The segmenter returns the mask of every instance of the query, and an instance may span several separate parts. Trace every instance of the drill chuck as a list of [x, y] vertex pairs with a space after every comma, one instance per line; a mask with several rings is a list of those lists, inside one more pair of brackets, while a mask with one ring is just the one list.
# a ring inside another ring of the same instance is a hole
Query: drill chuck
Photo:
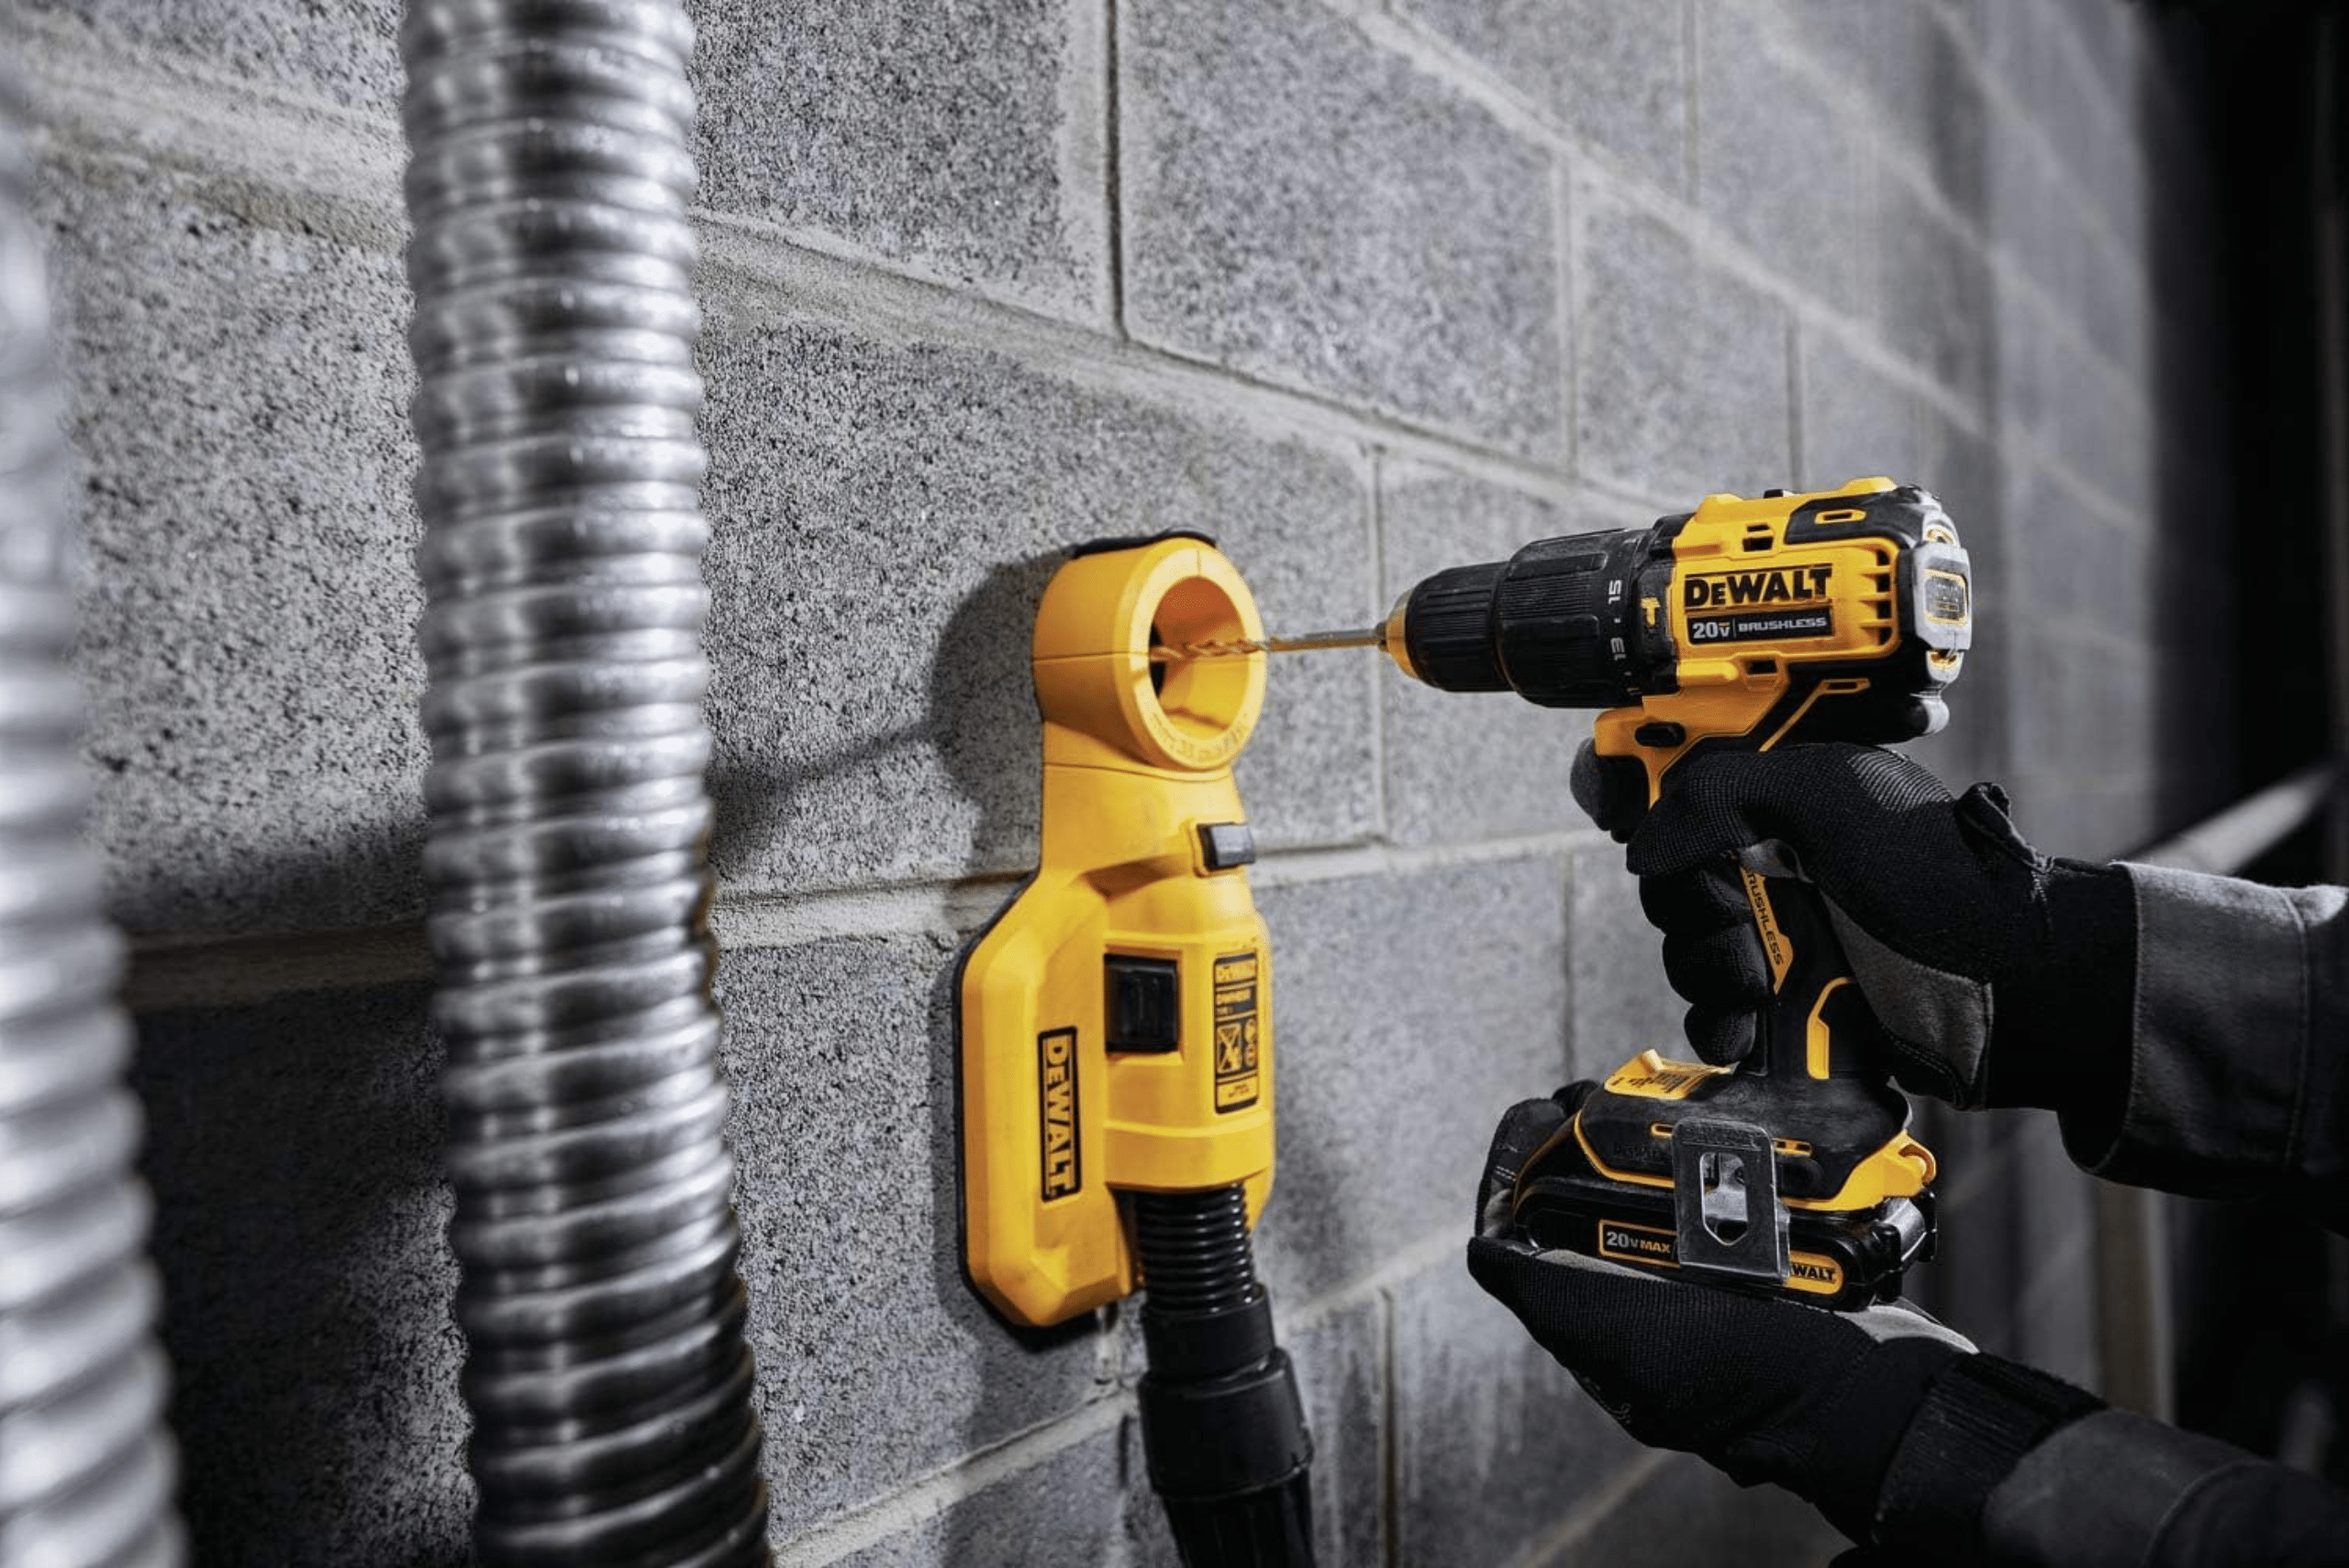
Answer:
[[1642, 634], [1640, 600], [1664, 592], [1672, 573], [1668, 552], [1658, 562], [1650, 532], [1608, 530], [1536, 541], [1505, 561], [1448, 569], [1421, 581], [1403, 596], [1387, 619], [1386, 647], [1409, 674], [1440, 690], [1460, 692], [1512, 691], [1542, 706], [1609, 708], [1637, 702], [1643, 693], [1668, 689], [1669, 648]]

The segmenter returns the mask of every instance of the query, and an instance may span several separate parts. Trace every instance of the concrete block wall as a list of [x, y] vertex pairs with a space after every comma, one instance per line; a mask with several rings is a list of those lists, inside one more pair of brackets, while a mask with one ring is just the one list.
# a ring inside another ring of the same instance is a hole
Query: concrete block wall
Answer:
[[[1423, 573], [1551, 532], [1641, 524], [1712, 492], [1895, 473], [1947, 497], [1981, 569], [1985, 638], [1929, 760], [1954, 783], [2006, 778], [2026, 830], [2054, 851], [2113, 853], [2224, 795], [2224, 468], [2211, 390], [2219, 360], [2193, 64], [2119, 0], [1013, 0], [808, 7], [697, 0], [716, 762], [720, 987], [778, 1561], [791, 1564], [1167, 1563], [1172, 1551], [1140, 1473], [1130, 1316], [1024, 1335], [991, 1318], [958, 1273], [950, 971], [1035, 854], [1035, 723], [1022, 658], [1033, 603], [1059, 552], [1087, 537], [1188, 526], [1219, 535], [1278, 627], [1356, 623]], [[417, 872], [421, 776], [395, 0], [6, 0], [36, 88], [88, 557], [80, 657], [115, 915], [130, 931], [190, 1523], [207, 1562], [461, 1562], [468, 1506]], [[1753, 1562], [1823, 1560], [1827, 1535], [1807, 1509], [1626, 1440], [1460, 1268], [1469, 1187], [1504, 1106], [1678, 1034], [1632, 887], [1563, 788], [1580, 723], [1499, 698], [1442, 700], [1355, 658], [1282, 663], [1242, 772], [1281, 988], [1281, 1176], [1260, 1246], [1319, 1439], [1317, 1530], [1334, 1564], [1686, 1562], [1708, 1541]], [[1964, 1330], [2095, 1382], [2088, 1206], [2046, 1126], [1944, 1115], [1946, 1252], [1922, 1288]]]

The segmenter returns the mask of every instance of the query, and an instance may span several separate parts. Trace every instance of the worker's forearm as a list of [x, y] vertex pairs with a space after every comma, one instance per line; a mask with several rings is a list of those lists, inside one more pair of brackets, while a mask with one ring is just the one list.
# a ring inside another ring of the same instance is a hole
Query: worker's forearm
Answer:
[[2024, 1454], [1989, 1497], [1981, 1514], [1981, 1562], [1987, 1568], [2312, 1568], [2349, 1562], [2349, 1500], [2313, 1479], [2221, 1443], [2120, 1411], [2105, 1410], [2064, 1427]]
[[1889, 1559], [1939, 1568], [2305, 1568], [2349, 1562], [2349, 1498], [2312, 1479], [2221, 1442], [2105, 1407], [2077, 1387], [2001, 1358], [1976, 1353], [1952, 1361], [1933, 1378], [1892, 1454], [1878, 1489], [1867, 1539]]
[[2335, 887], [2287, 889], [2191, 873], [2130, 865], [2139, 917], [2133, 1034], [2128, 1062], [2097, 1093], [2062, 1113], [2067, 1145], [2083, 1166], [2110, 1179], [2200, 1195], [2279, 1194], [2299, 1197], [2337, 1221], [2349, 1189], [2343, 1122], [2349, 1109], [2349, 895]]

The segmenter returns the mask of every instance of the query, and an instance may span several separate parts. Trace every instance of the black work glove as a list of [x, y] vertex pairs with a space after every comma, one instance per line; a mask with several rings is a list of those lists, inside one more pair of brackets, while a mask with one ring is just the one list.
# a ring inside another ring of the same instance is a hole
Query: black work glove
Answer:
[[1690, 1043], [1708, 1062], [1733, 1063], [1752, 1050], [1754, 1015], [1770, 996], [1770, 974], [1736, 868], [1799, 874], [1817, 887], [1879, 1030], [1882, 1058], [1902, 1086], [1962, 1106], [2038, 1106], [2076, 1114], [2088, 1123], [2117, 1115], [2125, 1090], [2135, 970], [2136, 906], [2126, 873], [2114, 866], [2044, 858], [2020, 837], [1998, 786], [1978, 784], [1955, 799], [1929, 772], [1896, 752], [1842, 743], [1698, 757], [1676, 767], [1652, 809], [1621, 768], [1585, 748], [1574, 769], [1575, 798], [1628, 848], [1647, 916], [1663, 932], [1666, 978], [1690, 1005], [1685, 1024]]
[[1560, 1131], [1592, 1084], [1583, 1083], [1510, 1108], [1496, 1132], [1477, 1195], [1477, 1233], [1468, 1244], [1468, 1268], [1480, 1285], [1511, 1309], [1536, 1339], [1628, 1432], [1646, 1444], [1696, 1453], [1742, 1485], [1775, 1482], [1807, 1498], [1854, 1540], [1868, 1541], [1880, 1486], [1900, 1440], [1937, 1374], [1975, 1349], [1965, 1339], [1906, 1304], [1879, 1305], [1849, 1314], [1670, 1280], [1564, 1251], [1539, 1251], [1518, 1232], [1509, 1216], [1509, 1197], [1523, 1161]]

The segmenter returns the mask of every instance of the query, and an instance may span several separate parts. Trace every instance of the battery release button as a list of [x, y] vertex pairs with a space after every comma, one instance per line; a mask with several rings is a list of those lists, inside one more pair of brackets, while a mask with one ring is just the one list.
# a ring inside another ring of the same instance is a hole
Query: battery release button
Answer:
[[1162, 1053], [1176, 1050], [1180, 1038], [1180, 998], [1178, 965], [1173, 961], [1111, 955], [1105, 960], [1107, 981], [1107, 1048], [1114, 1051]]

